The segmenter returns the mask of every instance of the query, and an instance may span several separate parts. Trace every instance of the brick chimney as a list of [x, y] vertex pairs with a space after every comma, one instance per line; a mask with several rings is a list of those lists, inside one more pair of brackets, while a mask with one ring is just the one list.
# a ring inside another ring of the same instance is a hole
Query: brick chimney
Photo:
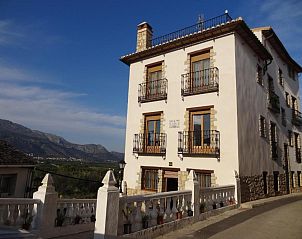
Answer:
[[152, 27], [146, 22], [141, 22], [137, 27], [137, 43], [136, 52], [142, 51], [147, 49], [147, 48], [151, 47], [151, 42], [153, 34]]

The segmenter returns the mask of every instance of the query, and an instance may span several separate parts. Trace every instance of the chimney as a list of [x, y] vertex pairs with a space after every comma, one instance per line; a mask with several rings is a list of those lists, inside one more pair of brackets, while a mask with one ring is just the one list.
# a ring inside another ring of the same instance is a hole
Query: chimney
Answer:
[[147, 48], [151, 47], [151, 42], [153, 34], [152, 27], [146, 22], [141, 22], [137, 27], [137, 43], [136, 52], [142, 51], [147, 49]]

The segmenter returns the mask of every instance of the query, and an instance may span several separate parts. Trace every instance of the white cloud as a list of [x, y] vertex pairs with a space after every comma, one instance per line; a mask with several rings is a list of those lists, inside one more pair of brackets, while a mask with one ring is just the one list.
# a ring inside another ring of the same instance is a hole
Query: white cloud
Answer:
[[[125, 117], [123, 116], [100, 113], [93, 109], [82, 106], [77, 103], [83, 97], [89, 97], [84, 93], [70, 92], [52, 88], [47, 88], [40, 85], [36, 81], [31, 82], [32, 76], [26, 72], [14, 67], [9, 67], [3, 68], [0, 64], [0, 69], [15, 69], [4, 71], [4, 76], [0, 77], [0, 118], [10, 120], [24, 125], [31, 128], [59, 135], [75, 141], [79, 143], [100, 143], [110, 149], [122, 151], [124, 146]], [[10, 80], [4, 80], [6, 74]], [[26, 86], [23, 84], [26, 80]]]

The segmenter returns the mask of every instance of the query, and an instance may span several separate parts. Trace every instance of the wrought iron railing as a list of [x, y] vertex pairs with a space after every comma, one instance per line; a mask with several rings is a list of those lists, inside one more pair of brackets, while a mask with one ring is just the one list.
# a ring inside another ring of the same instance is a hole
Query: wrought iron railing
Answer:
[[144, 133], [140, 134], [136, 134], [134, 135], [133, 146], [133, 151], [134, 153], [159, 154], [165, 154], [166, 150], [166, 143], [167, 137], [165, 133]]
[[277, 113], [280, 113], [280, 103], [279, 96], [273, 91], [269, 91], [268, 95], [269, 97], [269, 108], [273, 111]]
[[178, 135], [178, 153], [187, 154], [209, 155], [219, 155], [220, 151], [220, 132], [216, 130], [205, 130], [203, 131], [187, 131], [179, 132]]
[[167, 93], [168, 81], [165, 79], [161, 79], [157, 80], [154, 80], [139, 84], [138, 93], [138, 102], [142, 103], [143, 102], [144, 102], [167, 99]]
[[218, 91], [218, 89], [219, 71], [217, 67], [213, 67], [215, 68], [211, 68], [199, 71], [192, 72], [185, 74], [182, 75], [181, 89], [181, 93], [183, 96], [210, 92]]
[[228, 13], [203, 21], [200, 21], [200, 22], [196, 24], [168, 34], [155, 38], [151, 40], [151, 46], [154, 46], [168, 42], [178, 38], [184, 37], [184, 36], [199, 32], [206, 29], [214, 27], [221, 24], [226, 23], [232, 20]]
[[296, 148], [296, 159], [297, 163], [301, 163], [301, 148]]
[[273, 160], [277, 160], [278, 158], [278, 142], [274, 141], [271, 141], [271, 152], [272, 158]]
[[301, 126], [302, 124], [302, 116], [301, 112], [300, 112], [297, 110], [293, 109], [292, 112], [292, 123], [297, 126]]

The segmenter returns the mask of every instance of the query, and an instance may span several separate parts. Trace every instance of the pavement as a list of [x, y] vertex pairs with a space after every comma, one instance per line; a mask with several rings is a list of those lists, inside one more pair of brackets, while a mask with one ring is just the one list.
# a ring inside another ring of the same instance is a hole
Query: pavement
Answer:
[[291, 239], [302, 239], [302, 193], [296, 193], [283, 196], [274, 197], [243, 203], [240, 208], [228, 211], [219, 215], [211, 217], [207, 219], [181, 229], [156, 238], [158, 239], [186, 239], [191, 238], [206, 239], [256, 239], [276, 239], [280, 238]]

